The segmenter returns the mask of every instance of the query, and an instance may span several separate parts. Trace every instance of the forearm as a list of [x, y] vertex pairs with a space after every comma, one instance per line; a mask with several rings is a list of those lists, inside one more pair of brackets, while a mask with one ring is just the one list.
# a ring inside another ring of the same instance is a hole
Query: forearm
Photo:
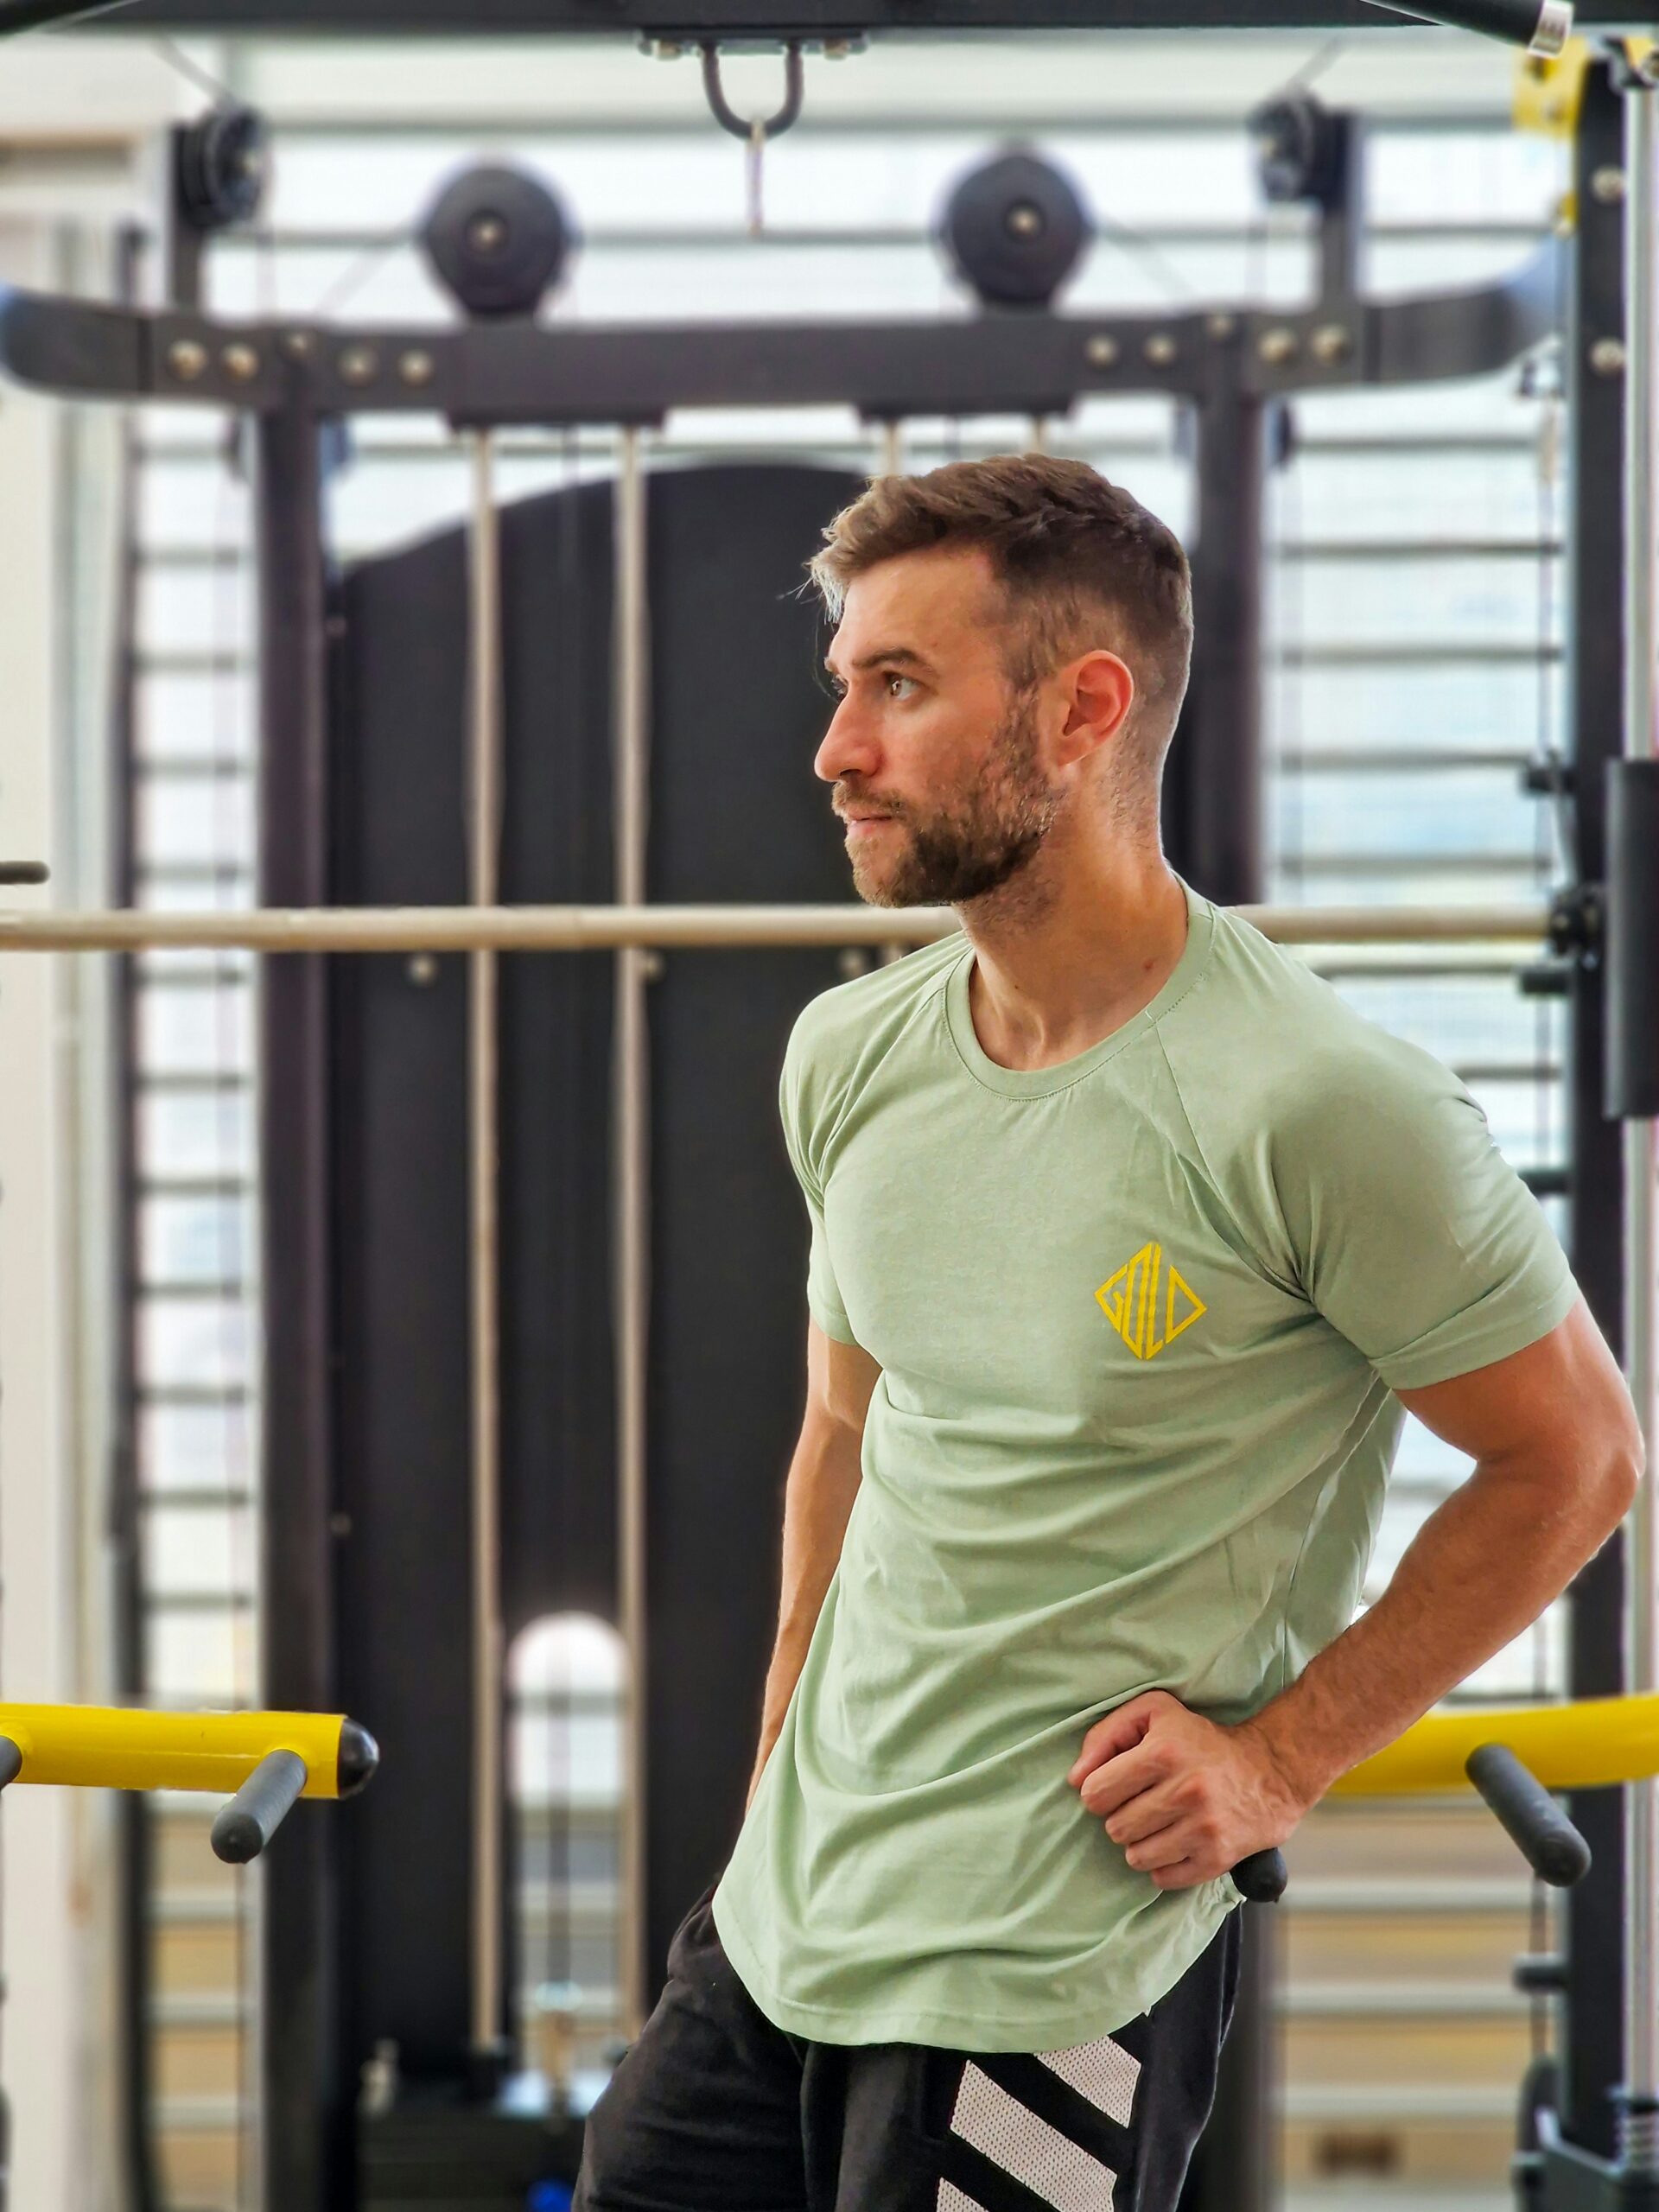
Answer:
[[764, 1692], [760, 1738], [749, 1789], [750, 1799], [780, 1729], [837, 1562], [860, 1478], [861, 1440], [857, 1431], [827, 1422], [805, 1427], [791, 1465], [785, 1488], [779, 1621]]
[[1425, 1522], [1378, 1601], [1312, 1662], [1299, 1681], [1247, 1723], [1302, 1802], [1311, 1803], [1343, 1772], [1396, 1738], [1438, 1700], [1533, 1623], [1611, 1532], [1629, 1500], [1629, 1470], [1617, 1463], [1565, 1483], [1559, 1465], [1481, 1466]]

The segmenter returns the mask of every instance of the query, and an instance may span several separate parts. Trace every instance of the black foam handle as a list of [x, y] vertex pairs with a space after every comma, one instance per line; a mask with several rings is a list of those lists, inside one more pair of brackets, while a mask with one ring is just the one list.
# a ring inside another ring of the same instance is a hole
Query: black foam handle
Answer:
[[49, 880], [49, 870], [45, 863], [27, 861], [0, 861], [0, 887], [45, 885]]
[[1582, 1878], [1591, 1865], [1590, 1847], [1567, 1814], [1508, 1746], [1494, 1743], [1478, 1746], [1470, 1756], [1465, 1767], [1470, 1779], [1541, 1878], [1554, 1886], [1571, 1886]]
[[1251, 1853], [1231, 1868], [1231, 1880], [1247, 1901], [1260, 1904], [1274, 1904], [1281, 1899], [1287, 1885], [1287, 1869], [1282, 1853], [1275, 1847]]
[[260, 1854], [305, 1787], [308, 1772], [303, 1761], [292, 1751], [276, 1750], [265, 1756], [215, 1818], [210, 1838], [218, 1858], [230, 1864], [245, 1864]]

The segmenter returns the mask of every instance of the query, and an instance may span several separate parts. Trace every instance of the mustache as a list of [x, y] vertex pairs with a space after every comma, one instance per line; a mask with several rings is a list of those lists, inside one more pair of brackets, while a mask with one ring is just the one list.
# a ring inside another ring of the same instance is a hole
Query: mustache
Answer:
[[838, 781], [832, 792], [832, 810], [838, 817], [844, 817], [848, 808], [855, 806], [865, 810], [889, 815], [896, 818], [902, 817], [907, 811], [904, 803], [870, 791], [853, 789]]

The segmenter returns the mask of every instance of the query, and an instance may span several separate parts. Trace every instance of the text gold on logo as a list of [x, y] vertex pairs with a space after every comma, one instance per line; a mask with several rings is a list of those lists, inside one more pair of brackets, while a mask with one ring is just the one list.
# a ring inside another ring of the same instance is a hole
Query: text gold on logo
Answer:
[[1149, 1241], [1094, 1294], [1110, 1323], [1136, 1358], [1152, 1359], [1208, 1311], [1171, 1262], [1165, 1277], [1162, 1247]]

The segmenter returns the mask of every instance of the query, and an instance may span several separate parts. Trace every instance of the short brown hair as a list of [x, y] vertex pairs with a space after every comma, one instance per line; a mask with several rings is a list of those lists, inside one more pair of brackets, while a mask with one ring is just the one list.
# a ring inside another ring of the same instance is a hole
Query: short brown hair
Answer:
[[1096, 644], [1119, 652], [1135, 677], [1138, 696], [1130, 719], [1136, 751], [1153, 769], [1160, 766], [1188, 681], [1192, 639], [1191, 575], [1185, 553], [1173, 532], [1123, 489], [1077, 460], [1028, 454], [950, 463], [918, 476], [883, 475], [834, 518], [824, 531], [825, 545], [807, 566], [832, 618], [839, 620], [848, 587], [855, 576], [887, 559], [939, 546], [983, 547], [1001, 588], [1015, 639], [1007, 672], [1015, 687], [1026, 688]]

